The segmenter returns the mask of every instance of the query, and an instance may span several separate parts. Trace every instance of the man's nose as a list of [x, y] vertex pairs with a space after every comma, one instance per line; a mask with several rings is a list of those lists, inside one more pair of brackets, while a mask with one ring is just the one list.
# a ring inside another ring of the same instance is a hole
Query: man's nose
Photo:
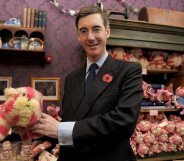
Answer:
[[91, 31], [89, 31], [88, 34], [87, 38], [90, 40], [93, 40], [95, 37], [94, 33]]

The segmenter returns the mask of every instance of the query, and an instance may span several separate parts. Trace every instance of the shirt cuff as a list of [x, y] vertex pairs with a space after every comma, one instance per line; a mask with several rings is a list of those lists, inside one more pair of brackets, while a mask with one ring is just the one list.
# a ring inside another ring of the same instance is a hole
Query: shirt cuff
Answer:
[[62, 122], [59, 124], [58, 133], [58, 140], [59, 144], [63, 146], [66, 145], [73, 145], [73, 137], [72, 139], [73, 128], [75, 124], [75, 122]]

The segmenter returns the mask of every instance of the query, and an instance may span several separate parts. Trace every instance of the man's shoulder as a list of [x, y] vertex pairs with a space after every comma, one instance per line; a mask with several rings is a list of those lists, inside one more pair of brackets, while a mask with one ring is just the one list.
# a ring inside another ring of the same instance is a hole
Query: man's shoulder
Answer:
[[141, 68], [141, 67], [140, 63], [128, 61], [125, 61], [114, 59], [115, 63], [116, 64], [120, 66], [121, 67], [130, 67]]
[[72, 77], [79, 74], [84, 70], [84, 66], [83, 66], [81, 67], [80, 67], [71, 71], [68, 75], [67, 77]]

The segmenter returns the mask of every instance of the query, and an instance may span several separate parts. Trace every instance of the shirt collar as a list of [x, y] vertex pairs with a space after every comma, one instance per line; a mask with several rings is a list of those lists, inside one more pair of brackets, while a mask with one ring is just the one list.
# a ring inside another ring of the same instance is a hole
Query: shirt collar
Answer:
[[[107, 58], [108, 57], [108, 53], [107, 52], [102, 56], [104, 57], [100, 58], [97, 62], [95, 62], [97, 64], [100, 69], [101, 67]], [[91, 64], [94, 63], [94, 62], [91, 62], [87, 57], [87, 61], [86, 72], [87, 73]]]

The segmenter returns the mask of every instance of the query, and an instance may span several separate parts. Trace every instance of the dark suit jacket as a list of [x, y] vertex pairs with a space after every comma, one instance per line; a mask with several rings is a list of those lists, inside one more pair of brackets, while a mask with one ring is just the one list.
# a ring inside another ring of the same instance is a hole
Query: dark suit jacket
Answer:
[[[65, 91], [63, 99], [63, 106], [62, 121], [76, 121], [73, 132], [74, 147], [61, 146], [60, 156], [59, 160], [64, 161], [73, 161], [77, 160], [82, 161], [131, 161], [136, 160], [129, 143], [129, 140], [134, 131], [140, 110], [140, 103], [143, 97], [142, 88], [142, 77], [140, 64], [136, 63], [115, 60], [108, 56], [108, 57], [99, 71], [92, 85], [87, 94], [84, 93], [85, 79], [85, 66], [73, 72], [66, 78], [65, 85]], [[112, 82], [107, 82], [103, 81], [103, 77], [106, 73], [112, 76]]]

